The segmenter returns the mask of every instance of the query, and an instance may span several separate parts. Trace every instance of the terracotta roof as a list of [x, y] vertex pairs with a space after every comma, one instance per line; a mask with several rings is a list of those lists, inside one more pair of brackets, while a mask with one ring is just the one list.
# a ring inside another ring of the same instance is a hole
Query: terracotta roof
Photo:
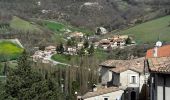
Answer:
[[170, 57], [158, 57], [156, 58], [149, 58], [148, 61], [149, 68], [151, 72], [155, 72], [158, 73], [156, 72], [161, 73], [170, 73]]
[[82, 32], [74, 32], [69, 35], [72, 37], [80, 37], [84, 35]]
[[110, 44], [110, 40], [104, 39], [103, 39], [98, 42], [101, 44], [106, 44], [104, 43]]
[[96, 89], [98, 90], [93, 92], [87, 92], [83, 97], [82, 95], [82, 99], [91, 98], [89, 97], [99, 96], [100, 95], [109, 93], [121, 90], [123, 90], [117, 87], [110, 87], [106, 88], [104, 87], [100, 87]]
[[144, 69], [144, 59], [146, 58], [143, 57], [141, 58], [129, 60], [108, 60], [100, 64], [100, 66], [106, 67], [111, 69], [110, 70], [116, 73], [120, 73], [127, 70], [131, 70], [136, 71], [142, 73]]
[[112, 42], [124, 42], [125, 40], [126, 39], [119, 38], [117, 39], [109, 39], [111, 43]]
[[[157, 57], [166, 57], [170, 56], [170, 45], [166, 45], [158, 48], [158, 52]], [[154, 57], [153, 54], [154, 50], [153, 49], [149, 49], [146, 54], [146, 58], [150, 58]]]

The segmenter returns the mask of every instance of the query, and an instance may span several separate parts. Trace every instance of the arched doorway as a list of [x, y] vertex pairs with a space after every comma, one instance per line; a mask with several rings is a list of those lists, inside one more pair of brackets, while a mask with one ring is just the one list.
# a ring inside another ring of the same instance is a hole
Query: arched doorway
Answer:
[[137, 92], [133, 91], [131, 93], [131, 100], [136, 100], [136, 93]]

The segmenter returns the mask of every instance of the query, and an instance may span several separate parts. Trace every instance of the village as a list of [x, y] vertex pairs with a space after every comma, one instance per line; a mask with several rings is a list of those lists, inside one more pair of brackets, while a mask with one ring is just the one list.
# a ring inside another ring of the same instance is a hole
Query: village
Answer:
[[170, 100], [170, 15], [170, 0], [0, 0], [0, 100]]
[[[44, 46], [43, 49], [38, 47], [39, 49], [36, 51], [35, 51], [34, 55], [32, 55], [33, 60], [37, 62], [38, 61], [42, 62], [43, 63], [50, 63], [54, 65], [59, 64], [64, 64], [59, 62], [58, 61], [54, 61], [51, 57], [56, 54], [69, 55], [73, 56], [75, 55], [79, 55], [81, 51], [88, 55], [95, 52], [95, 50], [97, 50], [99, 49], [103, 51], [108, 51], [119, 48], [122, 49], [129, 46], [133, 46], [136, 45], [136, 44], [132, 37], [131, 37], [127, 35], [112, 35], [111, 37], [103, 39], [100, 39], [99, 36], [103, 35], [108, 34], [107, 30], [101, 27], [99, 27], [99, 29], [97, 27], [96, 31], [96, 35], [92, 36], [86, 36], [84, 33], [80, 32], [66, 32], [67, 34], [65, 37], [65, 38], [67, 41], [67, 43], [65, 44], [61, 43], [56, 46], [54, 45]], [[98, 30], [100, 29], [100, 31]]]
[[[162, 42], [158, 41], [155, 45], [156, 46], [152, 49], [147, 50], [146, 55], [145, 57], [137, 58], [138, 59], [124, 60], [107, 60], [99, 64], [100, 76], [101, 80], [99, 84], [94, 84], [91, 90], [85, 94], [83, 95], [78, 95], [77, 93], [77, 100], [169, 100], [166, 98], [170, 98], [168, 94], [169, 90], [169, 83], [170, 85], [169, 78], [169, 59], [170, 55], [169, 48], [170, 50], [170, 45], [162, 45]], [[44, 51], [39, 50], [35, 52], [36, 53], [32, 56], [34, 61], [40, 61], [43, 63], [61, 64], [65, 64], [55, 61], [49, 58], [53, 55], [57, 53], [56, 48], [55, 46], [48, 46], [47, 48], [46, 46]], [[68, 48], [64, 50], [64, 54], [76, 55], [77, 54], [76, 50], [79, 49], [75, 47], [75, 49], [71, 48], [72, 49], [68, 49]], [[113, 37], [115, 37], [115, 41], [121, 39], [126, 39], [129, 37], [123, 36], [117, 36], [117, 35]], [[110, 46], [110, 44], [106, 46], [106, 43], [103, 48], [103, 50], [106, 50], [107, 46]], [[125, 46], [125, 43], [121, 43], [124, 45], [118, 45], [112, 47]], [[107, 41], [111, 40], [110, 37]], [[83, 44], [79, 47], [80, 49]]]
[[156, 46], [152, 49], [147, 50], [146, 55], [145, 57], [129, 60], [109, 60], [105, 61], [100, 64], [99, 63], [100, 68], [101, 82], [100, 84], [94, 84], [94, 85], [93, 89], [82, 96], [78, 96], [78, 100], [168, 100], [169, 97], [170, 99], [169, 93], [170, 89], [169, 88], [170, 84], [169, 69], [170, 69], [169, 64], [170, 50], [169, 52], [170, 46], [170, 45], [162, 45], [162, 42], [158, 41], [155, 45]]
[[[169, 100], [166, 98], [170, 98], [170, 96], [168, 95], [170, 83], [169, 72], [170, 46], [170, 45], [163, 45], [161, 41], [157, 41], [154, 48], [147, 50], [144, 57], [137, 58], [133, 58], [128, 60], [118, 60], [110, 59], [105, 61], [98, 64], [98, 72], [100, 80], [99, 83], [93, 85], [90, 90], [86, 93], [82, 95], [76, 92], [75, 93], [77, 100]], [[53, 66], [57, 65], [72, 66], [66, 62], [61, 62], [53, 59], [52, 57], [55, 55], [67, 55], [74, 56], [79, 55], [82, 50], [84, 55], [89, 55], [97, 49], [100, 49], [105, 52], [116, 49], [116, 48], [123, 49], [127, 47], [136, 45], [135, 41], [127, 35], [113, 35], [111, 37], [104, 39], [96, 39], [97, 35], [89, 37], [85, 36], [82, 32], [73, 32], [68, 34], [66, 38], [67, 40], [67, 44], [61, 44], [57, 46], [51, 45], [37, 48], [34, 53], [31, 57], [33, 61], [46, 64], [50, 64]], [[23, 48], [24, 48], [18, 39], [12, 39], [7, 41], [13, 41], [18, 44]], [[101, 28], [101, 29], [105, 30], [99, 34], [107, 34], [105, 29]], [[88, 72], [92, 69], [88, 68]], [[0, 40], [3, 41], [5, 40]]]
[[[112, 60], [112, 59], [102, 62], [99, 66], [100, 83], [96, 84], [94, 84], [91, 90], [85, 94], [83, 95], [78, 95], [76, 91], [77, 99], [78, 100], [169, 100], [166, 98], [170, 98], [168, 94], [169, 90], [169, 84], [170, 84], [168, 75], [169, 71], [169, 61], [170, 53], [169, 51], [170, 45], [162, 45], [162, 41], [158, 41], [157, 43], [156, 41], [155, 47], [152, 49], [147, 50], [146, 55], [146, 56], [139, 58], [127, 60]], [[90, 48], [90, 45], [94, 45], [94, 49], [100, 48], [105, 51], [112, 49], [118, 48], [122, 48], [122, 49], [126, 46], [135, 45], [135, 42], [131, 42], [127, 44], [127, 40], [132, 38], [126, 35], [113, 35], [113, 37], [106, 39], [102, 39], [96, 42], [90, 42], [87, 48]], [[36, 51], [34, 55], [32, 57], [35, 62], [40, 61], [43, 63], [50, 63], [55, 65], [58, 64], [62, 64], [69, 65], [64, 63], [63, 63], [52, 60], [51, 57], [55, 54], [59, 53], [60, 55], [61, 51], [57, 51], [57, 47], [53, 46], [48, 46], [43, 49], [45, 50], [40, 50]], [[65, 55], [77, 55], [79, 50], [80, 50], [85, 46], [84, 43], [85, 39], [89, 39], [87, 40], [90, 41], [90, 38], [84, 37], [83, 33], [79, 32], [75, 32], [66, 38], [69, 40], [69, 39], [73, 39], [73, 37], [78, 41], [76, 45], [68, 46], [62, 45], [63, 50], [62, 53]], [[88, 54], [88, 51], [85, 52]]]

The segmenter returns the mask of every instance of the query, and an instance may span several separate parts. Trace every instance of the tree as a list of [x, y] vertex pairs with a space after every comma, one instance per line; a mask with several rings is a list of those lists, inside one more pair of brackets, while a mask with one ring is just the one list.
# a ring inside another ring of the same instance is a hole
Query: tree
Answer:
[[39, 50], [45, 51], [43, 50], [45, 50], [45, 46], [44, 45], [40, 45], [42, 46], [39, 46]]
[[7, 66], [8, 68], [7, 62], [4, 63], [3, 75], [6, 75], [7, 71]]
[[7, 79], [5, 87], [5, 91], [4, 95], [3, 100], [40, 100], [62, 100], [62, 95], [59, 91], [58, 84], [54, 78], [52, 78], [48, 77], [47, 79], [43, 77], [44, 76], [36, 71], [33, 71], [27, 56], [25, 50], [22, 56], [18, 61], [18, 65], [16, 69], [10, 69], [9, 73], [7, 75]]
[[85, 55], [85, 51], [84, 48], [81, 48], [78, 52], [79, 55], [81, 56]]
[[85, 40], [84, 44], [84, 48], [88, 48], [89, 47], [89, 43], [88, 40]]
[[61, 54], [64, 52], [64, 48], [63, 43], [61, 43], [59, 44], [61, 45], [57, 46], [56, 51]]
[[131, 38], [129, 36], [126, 40], [126, 44], [131, 44], [132, 42]]
[[92, 44], [88, 50], [88, 53], [91, 55], [93, 55], [94, 51], [94, 45]]
[[76, 44], [75, 38], [70, 38], [72, 39], [68, 39], [67, 44], [67, 46], [75, 46]]

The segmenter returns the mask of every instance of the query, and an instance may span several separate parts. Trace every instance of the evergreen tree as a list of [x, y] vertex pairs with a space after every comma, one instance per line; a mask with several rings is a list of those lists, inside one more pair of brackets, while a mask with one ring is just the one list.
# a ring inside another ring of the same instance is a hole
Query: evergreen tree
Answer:
[[132, 42], [131, 38], [129, 36], [126, 40], [126, 44], [131, 44]]
[[93, 55], [94, 51], [94, 45], [92, 44], [88, 50], [88, 53], [91, 55]]
[[84, 48], [88, 48], [89, 47], [89, 43], [86, 39], [84, 43]]
[[62, 95], [59, 91], [58, 85], [55, 79], [49, 77], [46, 79], [44, 78], [42, 74], [41, 74], [36, 71], [37, 70], [33, 71], [27, 56], [26, 52], [24, 51], [23, 55], [21, 57], [18, 61], [18, 65], [16, 69], [10, 69], [9, 73], [7, 75], [7, 79], [5, 87], [5, 91], [4, 95], [3, 100], [62, 100]]
[[82, 48], [78, 51], [78, 55], [81, 56], [85, 55], [85, 50], [86, 49]]
[[56, 51], [61, 54], [64, 52], [64, 48], [63, 43], [61, 43], [59, 44], [61, 45], [57, 46]]

